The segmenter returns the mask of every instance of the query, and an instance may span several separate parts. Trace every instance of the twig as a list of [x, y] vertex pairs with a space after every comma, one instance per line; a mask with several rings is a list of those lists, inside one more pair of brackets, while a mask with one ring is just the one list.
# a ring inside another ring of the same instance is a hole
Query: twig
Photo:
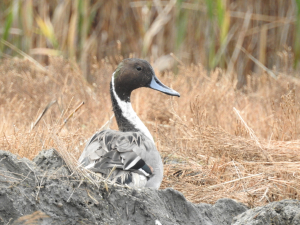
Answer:
[[236, 114], [243, 124], [247, 130], [251, 138], [252, 139], [253, 139], [261, 150], [263, 154], [266, 158], [269, 161], [273, 161], [272, 157], [269, 155], [267, 153], [262, 147], [258, 140], [258, 139], [255, 134], [254, 132], [247, 124], [241, 116], [238, 110], [234, 107], [233, 108]]
[[176, 60], [181, 66], [184, 66], [184, 63], [180, 60], [179, 59], [179, 58], [175, 56], [175, 54], [171, 52], [170, 55], [170, 56]]
[[[163, 27], [171, 18], [169, 15], [169, 14], [173, 7], [176, 3], [176, 0], [170, 0], [168, 4], [161, 10], [156, 18], [147, 31], [144, 36], [143, 45], [143, 53], [146, 53], [154, 37]], [[161, 8], [160, 5], [160, 1], [154, 1], [154, 5], [155, 4], [157, 9], [159, 10]]]
[[246, 49], [241, 46], [238, 46], [249, 58], [261, 68], [267, 72], [272, 78], [277, 79], [277, 76], [269, 69], [258, 60], [251, 55], [251, 54], [246, 51]]
[[99, 130], [100, 131], [107, 129], [109, 129], [112, 123], [114, 117], [114, 113], [110, 118]]
[[5, 225], [9, 225], [13, 218], [10, 218], [7, 224]]
[[86, 191], [89, 197], [94, 201], [97, 206], [99, 203], [89, 192], [86, 188]]
[[114, 166], [111, 170], [109, 174], [104, 181], [105, 187], [108, 193], [108, 187], [107, 182], [109, 178], [113, 172], [116, 168], [116, 166]]
[[39, 63], [30, 56], [16, 47], [10, 43], [2, 39], [1, 40], [2, 43], [18, 53], [31, 62], [39, 69], [44, 72], [47, 72], [47, 70]]
[[230, 75], [231, 75], [234, 69], [234, 65], [235, 63], [238, 58], [240, 52], [240, 48], [242, 45], [245, 38], [245, 35], [246, 31], [248, 28], [250, 21], [252, 13], [250, 10], [246, 13], [245, 17], [244, 22], [242, 27], [238, 38], [237, 43], [233, 52], [232, 56], [228, 65], [227, 74]]
[[235, 164], [233, 160], [232, 163], [236, 171], [239, 178], [240, 180], [241, 178], [242, 183], [243, 191], [246, 192], [243, 180], [242, 181], [240, 174], [239, 169]]
[[41, 114], [39, 116], [33, 125], [31, 126], [30, 131], [30, 133], [37, 124], [38, 124], [41, 119], [45, 114], [50, 107], [55, 103], [58, 101], [55, 100], [51, 102], [45, 107], [45, 108]]
[[22, 181], [22, 179], [9, 176], [5, 175], [0, 173], [0, 176], [11, 179], [14, 179]]
[[41, 181], [38, 186], [38, 190], [36, 196], [36, 200], [37, 202], [38, 195], [42, 186], [43, 181], [48, 171], [47, 172], [47, 168], [46, 170], [41, 180]]
[[37, 176], [36, 175], [35, 171], [24, 161], [22, 162], [33, 172], [37, 183], [39, 183], [39, 180]]
[[59, 132], [64, 126], [73, 115], [84, 105], [84, 102], [82, 102], [82, 104], [81, 102], [79, 106], [77, 106], [77, 107], [64, 121], [63, 123], [60, 127], [58, 131]]
[[266, 198], [269, 203], [270, 203], [270, 201], [266, 194], [267, 194], [268, 190], [269, 192], [269, 186], [264, 193], [261, 198], [258, 202], [262, 201], [264, 197]]
[[229, 181], [219, 184], [207, 187], [208, 189], [212, 189], [217, 188], [224, 185], [224, 184], [228, 184], [231, 183], [245, 179], [248, 179], [249, 178], [263, 175], [263, 173], [259, 173], [259, 174], [252, 175], [245, 177], [236, 179]]
[[71, 194], [67, 200], [68, 203], [74, 193], [76, 189], [78, 189], [80, 187], [83, 182], [83, 180], [81, 180], [77, 188], [74, 188]]

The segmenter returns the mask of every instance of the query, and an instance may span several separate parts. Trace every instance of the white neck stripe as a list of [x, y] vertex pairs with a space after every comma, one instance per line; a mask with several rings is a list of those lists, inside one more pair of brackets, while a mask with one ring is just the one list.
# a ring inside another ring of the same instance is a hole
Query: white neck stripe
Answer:
[[140, 131], [154, 143], [154, 140], [152, 136], [147, 128], [137, 115], [133, 109], [131, 103], [129, 102], [122, 101], [118, 96], [115, 91], [114, 82], [114, 74], [116, 73], [113, 73], [112, 78], [112, 90], [114, 97], [116, 100], [122, 112], [123, 117], [125, 117], [136, 129]]

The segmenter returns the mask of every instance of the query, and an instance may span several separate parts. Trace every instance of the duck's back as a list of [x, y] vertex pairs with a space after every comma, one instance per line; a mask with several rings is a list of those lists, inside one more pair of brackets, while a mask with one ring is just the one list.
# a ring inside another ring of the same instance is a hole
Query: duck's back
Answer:
[[142, 187], [147, 186], [157, 188], [159, 187], [162, 180], [163, 166], [160, 156], [153, 142], [140, 132], [124, 132], [112, 130], [103, 130], [105, 131], [98, 132], [89, 140], [82, 154], [78, 160], [81, 165], [94, 172], [101, 173], [106, 178], [109, 174], [109, 179], [121, 184], [127, 184], [136, 187]]

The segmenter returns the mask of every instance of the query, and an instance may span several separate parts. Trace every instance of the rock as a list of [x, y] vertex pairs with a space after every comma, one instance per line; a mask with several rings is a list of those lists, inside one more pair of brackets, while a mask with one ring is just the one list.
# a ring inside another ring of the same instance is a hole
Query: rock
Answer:
[[202, 203], [197, 206], [200, 211], [203, 218], [208, 218], [211, 220], [212, 224], [218, 224], [227, 225], [232, 224], [233, 219], [235, 216], [240, 214], [244, 212], [249, 209], [244, 205], [245, 204], [239, 203], [231, 199], [225, 198], [218, 200], [215, 204], [215, 205], [206, 204]]
[[296, 200], [281, 200], [283, 201], [270, 203], [267, 205], [262, 207], [258, 207], [249, 210], [235, 217], [233, 225], [245, 225], [243, 224], [250, 225], [300, 225], [300, 201]]
[[[21, 159], [7, 151], [0, 151], [0, 224], [64, 224], [131, 224], [172, 225], [177, 224], [222, 225], [232, 224], [234, 217], [238, 218], [233, 221], [237, 224], [249, 224], [247, 223], [239, 223], [240, 219], [247, 218], [247, 213], [254, 210], [248, 210], [246, 206], [231, 199], [221, 199], [213, 205], [207, 204], [193, 204], [187, 201], [181, 193], [173, 189], [155, 190], [147, 188], [141, 189], [133, 189], [109, 185], [107, 190], [103, 183], [98, 187], [71, 174], [64, 162], [54, 149], [43, 151], [32, 161], [25, 158]], [[299, 223], [299, 201], [287, 202], [281, 201], [274, 212], [282, 217], [280, 221], [294, 221], [293, 225]]]
[[39, 153], [33, 160], [33, 161], [38, 168], [37, 170], [41, 172], [47, 172], [48, 175], [54, 175], [67, 176], [71, 174], [70, 170], [69, 169], [66, 165], [64, 161], [59, 155], [56, 151], [55, 149], [50, 149], [48, 150], [44, 150]]

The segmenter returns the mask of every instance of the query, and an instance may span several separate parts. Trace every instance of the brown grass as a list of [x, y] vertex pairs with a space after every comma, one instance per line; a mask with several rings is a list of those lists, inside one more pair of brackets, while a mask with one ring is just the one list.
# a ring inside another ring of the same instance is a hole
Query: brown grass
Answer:
[[[276, 71], [290, 71], [299, 64], [300, 54], [300, 2], [293, 0], [260, 0], [246, 1], [226, 0], [207, 1], [203, 0], [155, 1], [128, 0], [116, 1], [79, 0], [77, 1], [29, 0], [0, 1], [0, 58], [20, 55], [18, 49], [33, 57], [40, 62], [48, 63], [48, 55], [57, 56], [63, 56], [78, 62], [85, 77], [90, 80], [91, 67], [90, 63], [91, 57], [95, 55], [98, 59], [109, 57], [113, 62], [116, 54], [121, 54], [127, 57], [134, 53], [139, 57], [145, 57], [160, 61], [162, 56], [174, 52], [180, 60], [186, 63], [200, 63], [211, 71], [217, 67], [227, 69], [227, 73], [238, 78], [238, 88], [246, 85], [246, 75], [261, 72], [260, 64]], [[257, 59], [258, 63], [250, 59], [249, 55]], [[248, 52], [241, 51], [241, 47]]]
[[[177, 76], [170, 73], [158, 76], [166, 85], [171, 86], [181, 94], [181, 98], [170, 97], [148, 89], [135, 90], [132, 97], [133, 107], [152, 133], [165, 163], [164, 178], [161, 188], [171, 187], [182, 192], [189, 201], [213, 203], [220, 198], [229, 197], [253, 206], [263, 205], [269, 202], [288, 198], [299, 199], [300, 159], [299, 99], [300, 81], [283, 73], [276, 80], [265, 74], [259, 77], [248, 77], [248, 85], [242, 90], [235, 90], [236, 81], [229, 79], [224, 72], [218, 69], [209, 73], [199, 65], [186, 66], [182, 65]], [[43, 149], [56, 148], [59, 152], [66, 153], [72, 163], [72, 158], [78, 158], [84, 147], [85, 141], [111, 117], [112, 113], [109, 92], [109, 82], [115, 66], [104, 60], [100, 62], [92, 61], [93, 84], [86, 83], [77, 65], [63, 59], [50, 57], [49, 65], [44, 71], [28, 60], [14, 59], [3, 60], [0, 65], [0, 113], [2, 122], [0, 126], [0, 148], [31, 159]], [[50, 106], [36, 126], [31, 128], [48, 104], [56, 100], [56, 102]], [[64, 124], [64, 121], [84, 100], [85, 104]], [[111, 128], [118, 129], [114, 120]]]

